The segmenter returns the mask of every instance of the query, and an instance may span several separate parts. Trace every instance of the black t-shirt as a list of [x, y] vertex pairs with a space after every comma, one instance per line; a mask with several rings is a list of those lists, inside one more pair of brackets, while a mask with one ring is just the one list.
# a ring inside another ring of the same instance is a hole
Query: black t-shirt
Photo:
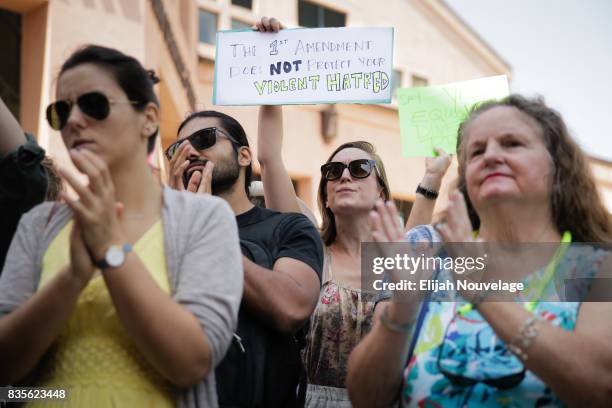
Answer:
[[[305, 329], [294, 336], [278, 332], [263, 320], [254, 315], [243, 305], [239, 313], [238, 327], [233, 342], [224, 359], [216, 369], [216, 380], [220, 407], [281, 408], [302, 407], [303, 403], [298, 396], [298, 384], [304, 396], [306, 382], [305, 373], [300, 356], [300, 350], [303, 345]], [[281, 213], [256, 206], [236, 218], [243, 255], [262, 267], [272, 269], [276, 260], [286, 257], [298, 260], [310, 266], [317, 274], [320, 281], [323, 264], [323, 247], [318, 231], [309, 219], [302, 214], [292, 213]]]
[[31, 135], [26, 134], [27, 142], [0, 158], [0, 274], [3, 268], [4, 261], [21, 216], [36, 205], [44, 201], [47, 189], [47, 172], [41, 164], [46, 152], [39, 146]]
[[[323, 250], [321, 238], [316, 228], [306, 216], [296, 213], [283, 213], [255, 206], [250, 210], [236, 217], [243, 249], [243, 254], [253, 262], [258, 263], [252, 251], [244, 246], [245, 241], [255, 243], [265, 250], [273, 263], [280, 258], [286, 257], [298, 260], [307, 264], [317, 273], [320, 282], [323, 265]], [[270, 268], [272, 266], [260, 265]]]

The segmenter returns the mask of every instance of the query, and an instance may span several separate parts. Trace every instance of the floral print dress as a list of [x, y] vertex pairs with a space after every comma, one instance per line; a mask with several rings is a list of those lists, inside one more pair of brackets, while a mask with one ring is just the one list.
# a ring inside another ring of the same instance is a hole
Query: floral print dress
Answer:
[[304, 358], [310, 384], [341, 388], [345, 388], [348, 359], [352, 350], [371, 329], [376, 293], [349, 287], [339, 282], [334, 281], [331, 266], [331, 252], [327, 246], [325, 252], [325, 263], [323, 275], [323, 282], [318, 302], [311, 318], [310, 329]]
[[[454, 373], [480, 380], [508, 376], [521, 371], [522, 364], [506, 347], [483, 317], [475, 310], [463, 315], [456, 312], [466, 302], [454, 293], [454, 299], [433, 297], [426, 306], [424, 322], [418, 336], [414, 354], [404, 370], [400, 400], [401, 407], [458, 407], [503, 407], [507, 408], [530, 407], [557, 407], [565, 405], [533, 372], [526, 370], [524, 379], [516, 386], [506, 389], [499, 389], [480, 382], [470, 386], [456, 386], [439, 370], [438, 359]], [[608, 254], [607, 251], [588, 246], [570, 248], [563, 257], [558, 267], [560, 272], [556, 274], [556, 279], [588, 276], [593, 277]], [[569, 331], [574, 330], [580, 306], [580, 302], [539, 302], [533, 312], [543, 320]], [[406, 240], [413, 243], [428, 239], [434, 242], [440, 239], [430, 226], [420, 226], [408, 232]], [[550, 282], [545, 289], [544, 299], [552, 299], [556, 290], [555, 286], [559, 282]], [[540, 270], [526, 278], [525, 284], [534, 279], [540, 279], [544, 271]], [[453, 279], [446, 271], [441, 271], [440, 280]], [[582, 288], [581, 293], [589, 288]]]

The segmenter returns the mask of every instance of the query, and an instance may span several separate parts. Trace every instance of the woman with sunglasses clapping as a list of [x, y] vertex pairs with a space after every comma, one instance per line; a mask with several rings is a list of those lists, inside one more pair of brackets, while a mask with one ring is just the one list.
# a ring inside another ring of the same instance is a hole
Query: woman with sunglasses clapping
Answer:
[[[348, 358], [352, 350], [370, 330], [377, 293], [361, 289], [361, 243], [373, 240], [367, 218], [378, 199], [390, 200], [390, 193], [384, 167], [372, 144], [364, 141], [346, 143], [338, 147], [321, 167], [321, 179], [318, 190], [318, 201], [323, 220], [320, 233], [325, 245], [325, 261], [320, 296], [311, 320], [304, 358], [308, 374], [309, 386], [306, 401], [306, 407], [351, 407], [345, 386]], [[447, 155], [430, 160], [428, 168], [439, 172], [427, 172], [426, 180], [439, 184], [450, 162]], [[266, 202], [289, 201], [290, 193], [277, 200], [279, 187], [274, 191], [266, 186]], [[423, 217], [431, 216], [433, 201], [429, 199], [431, 203], [419, 204], [416, 213]], [[262, 141], [270, 142], [270, 132], [264, 137], [260, 131], [259, 149], [264, 149]], [[411, 217], [407, 224], [419, 223], [418, 219]], [[263, 109], [278, 109], [265, 106]], [[434, 186], [428, 185], [431, 191]]]
[[[383, 251], [387, 242], [441, 242], [444, 247], [438, 258], [447, 260], [433, 271], [421, 269], [415, 274], [427, 281], [450, 282], [455, 288], [424, 290], [425, 300], [407, 299], [401, 291], [395, 291], [389, 300], [376, 308], [374, 328], [350, 356], [348, 386], [352, 402], [359, 407], [387, 407], [399, 401], [401, 407], [550, 407], [569, 406], [612, 407], [612, 323], [612, 289], [609, 283], [612, 266], [609, 245], [612, 241], [612, 221], [598, 193], [585, 156], [572, 139], [561, 116], [538, 99], [532, 100], [514, 94], [501, 101], [485, 103], [476, 107], [459, 129], [457, 146], [459, 166], [459, 188], [451, 196], [445, 220], [433, 226], [420, 226], [404, 234], [393, 205], [379, 202], [371, 217], [374, 238]], [[466, 275], [452, 263], [466, 256], [486, 256], [484, 271]], [[474, 290], [458, 284], [466, 279], [489, 284], [489, 289]], [[399, 269], [391, 268], [388, 276], [393, 283], [412, 278]], [[519, 294], [503, 288], [503, 281], [518, 283], [524, 288]]]
[[159, 106], [152, 86], [158, 80], [135, 59], [116, 50], [97, 46], [87, 46], [73, 53], [63, 65], [57, 82], [56, 101], [47, 108], [47, 118], [52, 128], [59, 131], [76, 168], [90, 179], [87, 184], [65, 170], [61, 173], [79, 197], [63, 196], [65, 204], [42, 204], [23, 216], [10, 248], [0, 282], [0, 385], [18, 384], [67, 390], [63, 406], [88, 407], [135, 406], [166, 407], [218, 406], [213, 371], [231, 342], [242, 292], [243, 272], [235, 220], [227, 203], [211, 196], [200, 197], [162, 187], [152, 173], [146, 157], [154, 147], [159, 124]]
[[[360, 255], [362, 242], [371, 241], [371, 232], [368, 221], [368, 216], [378, 199], [390, 200], [391, 196], [383, 164], [373, 145], [365, 140], [341, 144], [321, 167], [321, 178], [318, 190], [318, 202], [323, 221], [320, 233], [325, 245], [325, 258], [321, 289], [316, 307], [311, 319], [304, 357], [309, 381], [306, 407], [351, 407], [345, 384], [349, 354], [362, 337], [370, 330], [376, 294], [361, 289], [361, 274]], [[257, 156], [261, 166], [266, 206], [281, 211], [301, 211], [292, 185], [281, 157], [282, 137], [282, 108], [277, 106], [264, 106], [260, 108]], [[450, 164], [450, 157], [439, 150], [440, 155], [427, 162], [427, 172], [421, 187], [433, 194], [440, 186], [442, 178]], [[435, 201], [424, 196], [419, 196], [407, 225], [414, 225], [429, 222]], [[277, 19], [264, 19], [256, 25], [260, 32], [278, 31], [282, 26]]]

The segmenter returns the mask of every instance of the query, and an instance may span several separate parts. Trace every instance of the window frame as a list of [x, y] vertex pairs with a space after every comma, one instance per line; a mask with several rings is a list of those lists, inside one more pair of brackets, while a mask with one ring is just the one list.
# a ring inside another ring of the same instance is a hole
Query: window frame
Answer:
[[[299, 27], [310, 28], [325, 28], [338, 27], [336, 26], [332, 26], [320, 25], [321, 21], [325, 25], [325, 16], [320, 13], [321, 10], [327, 10], [344, 16], [344, 25], [340, 27], [347, 27], [348, 25], [349, 14], [348, 11], [337, 7], [337, 6], [318, 1], [308, 0], [297, 0], [296, 4], [297, 10], [297, 19]], [[320, 24], [315, 27], [300, 25], [300, 3], [307, 3], [317, 7], [319, 11], [317, 16], [318, 24]]]
[[[198, 10], [198, 44], [202, 44], [215, 47], [216, 43], [216, 33], [219, 31], [220, 27], [221, 14], [219, 11], [213, 10], [207, 8], [199, 7]], [[201, 31], [201, 20], [202, 13], [207, 13], [215, 16], [216, 20], [216, 29], [211, 43], [202, 40]]]
[[233, 7], [237, 7], [244, 10], [248, 10], [252, 12], [254, 11], [255, 5], [256, 0], [250, 0], [252, 6], [248, 7], [236, 4], [233, 3], [234, 0], [228, 0], [230, 6]]

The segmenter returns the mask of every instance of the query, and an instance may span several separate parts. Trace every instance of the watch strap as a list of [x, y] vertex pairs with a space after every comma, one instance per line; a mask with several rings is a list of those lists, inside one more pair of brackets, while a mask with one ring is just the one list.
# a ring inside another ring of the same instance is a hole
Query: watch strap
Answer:
[[100, 259], [102, 260], [97, 260], [93, 259], [93, 263], [95, 266], [97, 268], [101, 270], [105, 269], [109, 267], [108, 263], [107, 263], [105, 258]]

